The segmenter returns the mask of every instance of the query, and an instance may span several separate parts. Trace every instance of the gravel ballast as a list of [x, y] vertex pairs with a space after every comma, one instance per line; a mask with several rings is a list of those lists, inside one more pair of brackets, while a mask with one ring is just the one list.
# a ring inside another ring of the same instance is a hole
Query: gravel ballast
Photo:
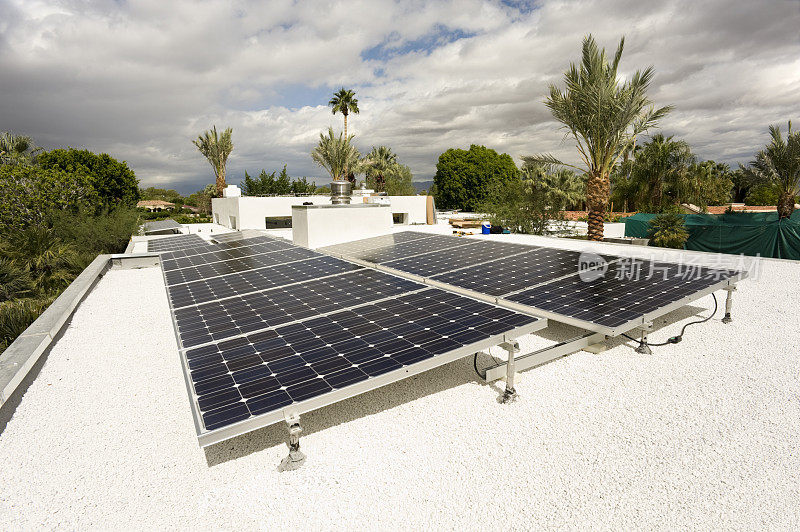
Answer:
[[[710, 322], [688, 328], [681, 344], [656, 348], [653, 355], [642, 355], [617, 340], [602, 354], [580, 352], [518, 375], [516, 386], [521, 398], [510, 406], [496, 403], [504, 383], [485, 384], [474, 375], [471, 357], [303, 416], [302, 449], [309, 458], [299, 471], [278, 474], [276, 467], [287, 451], [282, 423], [203, 449], [198, 448], [160, 269], [111, 270], [84, 300], [0, 436], [0, 524], [5, 528], [223, 528], [406, 529], [434, 526], [455, 529], [560, 527], [579, 528], [696, 528], [797, 529], [800, 518], [800, 263], [767, 260], [734, 294], [733, 324], [721, 324], [722, 308]], [[709, 296], [660, 320], [650, 339], [657, 342], [678, 333], [682, 324], [708, 312], [714, 303]], [[521, 338], [523, 352], [574, 335], [577, 330], [554, 324], [540, 335]], [[544, 239], [511, 235], [507, 239], [541, 244]], [[628, 246], [590, 246], [619, 254]], [[546, 240], [569, 248], [587, 243]]]

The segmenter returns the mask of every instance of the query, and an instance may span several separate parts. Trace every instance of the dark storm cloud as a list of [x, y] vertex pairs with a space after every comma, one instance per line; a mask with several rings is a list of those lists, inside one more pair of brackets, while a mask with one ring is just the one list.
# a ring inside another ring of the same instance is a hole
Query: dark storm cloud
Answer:
[[130, 163], [145, 186], [158, 184], [192, 191], [211, 181], [210, 169], [189, 141], [213, 124], [233, 127], [236, 148], [229, 162], [231, 181], [238, 182], [245, 171], [276, 170], [286, 163], [291, 174], [324, 177], [308, 156], [322, 129], [342, 123], [325, 105], [329, 92], [343, 85], [357, 89], [362, 114], [351, 116], [350, 127], [362, 152], [382, 143], [391, 146], [422, 180], [431, 178], [438, 155], [447, 148], [484, 144], [515, 156], [546, 151], [574, 160], [574, 150], [543, 105], [549, 82], [558, 84], [568, 63], [579, 59], [581, 37], [591, 31], [606, 48], [614, 48], [621, 35], [627, 36], [622, 75], [652, 64], [657, 73], [650, 93], [657, 105], [672, 104], [677, 108], [663, 123], [664, 132], [685, 138], [700, 156], [728, 162], [745, 161], [766, 141], [767, 125], [799, 117], [800, 101], [800, 1], [738, 2], [543, 1], [529, 4], [470, 1], [397, 3], [372, 1], [334, 6], [321, 15], [314, 3], [275, 2], [203, 3], [175, 1], [100, 2], [15, 0], [0, 3], [0, 129], [28, 134], [47, 147], [66, 145], [108, 152]]

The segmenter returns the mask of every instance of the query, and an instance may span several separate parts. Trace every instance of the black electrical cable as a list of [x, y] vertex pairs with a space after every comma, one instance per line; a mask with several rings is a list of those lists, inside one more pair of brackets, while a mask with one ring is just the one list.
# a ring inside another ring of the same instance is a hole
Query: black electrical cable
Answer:
[[[672, 344], [676, 344], [681, 341], [685, 331], [688, 326], [707, 322], [715, 315], [718, 309], [718, 304], [716, 295], [712, 293], [712, 295], [714, 302], [714, 311], [706, 318], [688, 323], [683, 326], [679, 335], [669, 338], [666, 342], [658, 343], [647, 343], [648, 346], [655, 347], [664, 346]], [[621, 335], [633, 341], [639, 342], [641, 341], [626, 334]]]
[[[475, 372], [481, 379], [485, 379], [486, 377], [485, 372], [481, 373], [478, 368], [477, 363], [478, 355], [482, 353], [477, 351], [474, 355], [473, 362], [473, 367]], [[488, 354], [491, 358], [491, 348], [489, 348], [488, 350]]]
[[485, 377], [479, 371], [477, 366], [477, 362], [478, 354], [480, 354], [476, 352], [474, 356], [473, 363], [474, 370], [477, 375], [481, 378], [483, 379]]

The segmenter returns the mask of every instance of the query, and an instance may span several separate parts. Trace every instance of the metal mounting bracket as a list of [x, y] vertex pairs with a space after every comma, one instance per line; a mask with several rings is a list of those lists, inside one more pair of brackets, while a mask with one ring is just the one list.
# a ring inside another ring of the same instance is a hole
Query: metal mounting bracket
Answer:
[[725, 314], [721, 322], [727, 324], [732, 322], [731, 314], [732, 300], [732, 294], [736, 289], [736, 285], [730, 285], [724, 288], [727, 292], [727, 295], [725, 305]]
[[295, 413], [287, 415], [285, 419], [288, 426], [289, 440], [287, 444], [289, 448], [289, 455], [282, 460], [278, 468], [279, 472], [291, 471], [299, 469], [306, 460], [306, 456], [300, 449], [299, 437], [302, 432], [302, 428], [300, 424], [300, 418], [298, 414]]
[[[581, 335], [553, 345], [520, 356], [516, 356], [514, 360], [515, 370], [521, 371], [541, 365], [576, 352], [588, 346], [601, 341], [606, 337], [601, 333], [587, 332]], [[484, 378], [488, 382], [494, 381], [501, 378], [507, 374], [507, 366], [506, 362], [502, 361], [486, 369]]]
[[515, 361], [515, 354], [519, 352], [520, 350], [518, 342], [505, 342], [499, 345], [508, 352], [508, 360], [506, 364], [506, 385], [505, 390], [500, 399], [501, 403], [505, 404], [513, 402], [518, 399], [518, 395], [514, 387], [514, 381], [516, 368]]
[[641, 336], [639, 344], [635, 350], [637, 353], [646, 354], [652, 354], [652, 351], [647, 342], [647, 333], [653, 329], [653, 325], [652, 321], [647, 323], [643, 324], [637, 328], [641, 330]]

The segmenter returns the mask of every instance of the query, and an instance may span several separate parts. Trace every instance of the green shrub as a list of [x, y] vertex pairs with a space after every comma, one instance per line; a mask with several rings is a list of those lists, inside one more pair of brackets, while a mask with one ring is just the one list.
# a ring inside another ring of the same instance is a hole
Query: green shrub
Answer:
[[15, 263], [21, 270], [30, 274], [33, 286], [33, 290], [37, 297], [48, 297], [58, 293], [65, 288], [84, 267], [81, 255], [75, 247], [58, 239], [47, 226], [38, 225], [29, 227], [6, 236], [0, 243], [0, 254]]
[[19, 264], [7, 257], [0, 257], [0, 302], [3, 302], [19, 298], [28, 297], [33, 291], [33, 281], [30, 273], [22, 268]]
[[773, 184], [761, 184], [753, 187], [745, 198], [745, 204], [751, 206], [773, 206], [778, 204], [779, 191], [778, 188]]
[[652, 245], [661, 247], [681, 249], [683, 248], [689, 236], [688, 232], [685, 228], [684, 217], [676, 213], [665, 213], [655, 216], [650, 222], [650, 237]]
[[22, 299], [10, 301], [0, 302], [0, 353], [6, 349], [14, 340], [18, 336], [29, 326], [33, 323], [42, 312], [51, 304], [55, 297], [49, 297], [40, 299]]
[[139, 224], [139, 213], [134, 209], [121, 207], [110, 211], [106, 210], [95, 216], [91, 216], [84, 212], [78, 214], [66, 212], [54, 213], [51, 219], [53, 235], [61, 241], [68, 243], [83, 257], [82, 263], [83, 268], [99, 254], [124, 252], [133, 234], [137, 232]]

